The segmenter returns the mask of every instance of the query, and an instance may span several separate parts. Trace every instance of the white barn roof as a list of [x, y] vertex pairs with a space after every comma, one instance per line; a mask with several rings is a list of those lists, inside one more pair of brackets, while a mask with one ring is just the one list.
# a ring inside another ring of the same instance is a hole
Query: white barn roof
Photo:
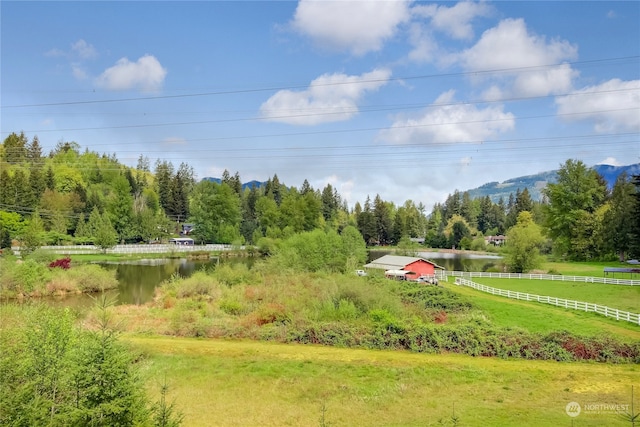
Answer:
[[417, 261], [421, 260], [433, 264], [437, 268], [444, 269], [441, 267], [429, 260], [419, 257], [400, 256], [390, 255], [386, 255], [380, 258], [379, 258], [364, 266], [365, 268], [369, 268], [389, 270], [402, 270], [406, 266]]

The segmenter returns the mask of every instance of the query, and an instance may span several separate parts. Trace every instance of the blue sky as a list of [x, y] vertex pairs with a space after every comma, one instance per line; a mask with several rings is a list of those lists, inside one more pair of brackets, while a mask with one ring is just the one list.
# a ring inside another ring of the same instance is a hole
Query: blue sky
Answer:
[[457, 189], [463, 191], [486, 183], [554, 169], [570, 157], [592, 165], [602, 163], [624, 165], [640, 162], [640, 2], [554, 2], [461, 2], [361, 1], [37, 2], [1, 1], [1, 137], [24, 130], [29, 138], [37, 135], [47, 152], [60, 141], [76, 141], [84, 149], [116, 154], [123, 163], [134, 166], [142, 153], [152, 161], [164, 159], [193, 166], [199, 178], [239, 172], [243, 181], [267, 179], [275, 174], [287, 185], [300, 187], [304, 179], [319, 190], [330, 182], [352, 206], [370, 194], [400, 204], [409, 199], [430, 207]]

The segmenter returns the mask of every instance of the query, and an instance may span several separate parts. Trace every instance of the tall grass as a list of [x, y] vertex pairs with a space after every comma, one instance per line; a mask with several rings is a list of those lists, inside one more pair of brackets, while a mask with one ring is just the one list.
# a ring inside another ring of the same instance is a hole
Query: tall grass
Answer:
[[[381, 349], [406, 349], [426, 353], [453, 352], [479, 356], [513, 357], [530, 359], [573, 360], [585, 359], [606, 362], [627, 362], [640, 361], [640, 343], [631, 344], [608, 338], [582, 336], [553, 328], [542, 334], [495, 324], [476, 307], [472, 299], [449, 289], [410, 282], [395, 282], [376, 277], [361, 277], [323, 272], [303, 273], [275, 271], [268, 265], [260, 265], [249, 272], [243, 265], [229, 265], [224, 269], [207, 272], [201, 271], [186, 279], [174, 277], [158, 289], [152, 306], [123, 310], [122, 315], [156, 318], [148, 332], [167, 332], [178, 336], [246, 338], [284, 342]], [[138, 325], [142, 322], [129, 322]]]
[[0, 298], [16, 298], [64, 295], [70, 293], [86, 293], [95, 292], [117, 288], [118, 284], [114, 271], [108, 271], [97, 265], [80, 265], [67, 269], [51, 268], [47, 267], [49, 260], [48, 256], [45, 261], [47, 264], [40, 262], [33, 258], [28, 258], [23, 261], [10, 258], [0, 258]]

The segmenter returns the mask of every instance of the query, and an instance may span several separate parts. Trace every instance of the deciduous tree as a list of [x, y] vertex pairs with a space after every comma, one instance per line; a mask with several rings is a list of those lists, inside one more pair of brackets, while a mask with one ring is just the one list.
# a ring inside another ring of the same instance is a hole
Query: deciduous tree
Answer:
[[527, 272], [538, 267], [542, 261], [539, 250], [544, 240], [541, 229], [533, 220], [531, 213], [524, 211], [519, 214], [516, 225], [507, 231], [507, 240], [506, 244], [507, 252], [505, 262], [510, 271], [520, 273]]

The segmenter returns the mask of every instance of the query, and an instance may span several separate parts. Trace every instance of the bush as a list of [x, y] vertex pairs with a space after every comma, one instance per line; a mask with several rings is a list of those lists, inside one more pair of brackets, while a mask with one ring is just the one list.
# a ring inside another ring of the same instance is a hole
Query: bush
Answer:
[[56, 260], [57, 256], [53, 251], [51, 251], [39, 248], [36, 249], [28, 255], [28, 258], [38, 263], [47, 264]]
[[252, 271], [243, 263], [231, 264], [228, 263], [217, 266], [212, 275], [221, 283], [227, 286], [235, 286], [241, 284], [250, 284], [256, 280]]
[[203, 271], [198, 271], [188, 278], [176, 280], [174, 284], [176, 291], [176, 296], [179, 298], [186, 298], [198, 296], [200, 297], [205, 296], [213, 298], [219, 297], [220, 293], [219, 285], [216, 279], [212, 277]]
[[456, 293], [442, 287], [419, 285], [408, 282], [400, 292], [403, 302], [417, 304], [423, 308], [427, 308], [447, 311], [452, 312], [469, 310], [473, 306], [470, 301]]
[[15, 266], [13, 278], [15, 281], [13, 285], [16, 292], [30, 295], [34, 293], [44, 293], [45, 285], [50, 277], [49, 272], [45, 266], [32, 259], [28, 259], [21, 263], [17, 263]]
[[63, 270], [57, 269], [52, 271], [56, 279], [68, 282], [78, 291], [87, 293], [100, 292], [106, 290], [118, 288], [118, 283], [115, 270], [108, 270], [98, 265], [92, 264], [87, 265], [80, 265], [68, 270]]
[[48, 264], [49, 268], [60, 268], [66, 270], [70, 269], [71, 258], [67, 256], [67, 257], [55, 260]]
[[242, 303], [234, 299], [233, 300], [229, 299], [225, 299], [220, 301], [219, 305], [221, 310], [226, 313], [232, 315], [240, 315], [245, 311]]

